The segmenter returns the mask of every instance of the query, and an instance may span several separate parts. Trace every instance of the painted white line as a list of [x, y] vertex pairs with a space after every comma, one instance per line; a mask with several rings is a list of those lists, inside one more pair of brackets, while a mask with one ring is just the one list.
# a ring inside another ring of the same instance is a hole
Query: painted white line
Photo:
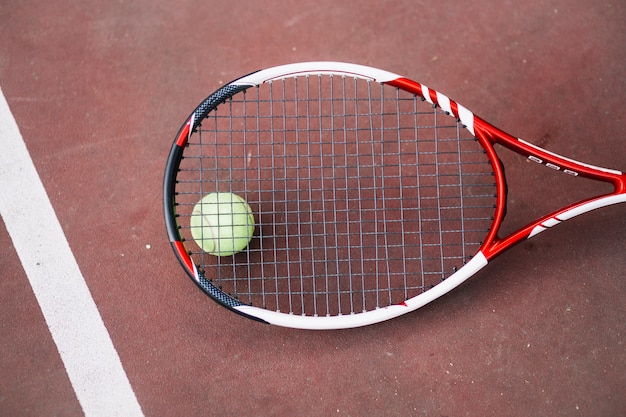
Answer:
[[0, 212], [44, 316], [78, 399], [86, 416], [144, 416], [142, 411], [108, 333], [70, 248], [68, 243], [4, 96], [0, 89]]

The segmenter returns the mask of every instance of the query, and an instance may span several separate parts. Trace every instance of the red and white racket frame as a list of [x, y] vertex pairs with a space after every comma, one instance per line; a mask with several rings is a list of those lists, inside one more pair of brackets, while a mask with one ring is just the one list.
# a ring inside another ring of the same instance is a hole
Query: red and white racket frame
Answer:
[[[471, 111], [442, 94], [424, 85], [390, 72], [366, 66], [337, 62], [305, 62], [280, 66], [258, 71], [234, 81], [229, 85], [235, 86], [250, 87], [287, 77], [323, 74], [362, 78], [396, 87], [414, 94], [437, 106], [462, 123], [479, 141], [487, 153], [495, 174], [497, 190], [497, 200], [493, 223], [489, 233], [476, 254], [463, 267], [431, 289], [399, 304], [357, 314], [323, 317], [312, 317], [281, 313], [247, 305], [235, 305], [230, 307], [241, 314], [258, 320], [281, 326], [309, 329], [333, 329], [357, 327], [372, 324], [396, 317], [417, 309], [447, 293], [481, 270], [496, 256], [518, 243], [573, 217], [605, 206], [626, 202], [626, 174], [620, 171], [595, 166], [564, 157], [512, 136], [474, 115]], [[504, 219], [507, 196], [505, 174], [494, 148], [494, 144], [499, 144], [526, 157], [532, 161], [572, 176], [579, 176], [611, 184], [615, 187], [612, 192], [575, 203], [548, 214], [505, 237], [498, 236], [499, 228]], [[186, 268], [198, 279], [198, 271], [180, 242], [172, 241], [173, 245]], [[182, 147], [191, 134], [192, 114], [186, 128], [181, 130], [177, 141]]]

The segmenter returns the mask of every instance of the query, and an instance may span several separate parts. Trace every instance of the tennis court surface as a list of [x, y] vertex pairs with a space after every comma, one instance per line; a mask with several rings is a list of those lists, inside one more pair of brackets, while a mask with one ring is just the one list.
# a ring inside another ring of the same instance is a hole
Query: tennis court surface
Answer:
[[[97, 1], [44, 3], [29, 0], [0, 4], [0, 286], [0, 415], [13, 416], [422, 416], [626, 416], [626, 205], [613, 206], [580, 216], [510, 250], [458, 289], [413, 313], [380, 324], [342, 331], [309, 331], [272, 327], [232, 314], [206, 297], [184, 273], [170, 247], [162, 217], [163, 172], [171, 144], [181, 124], [200, 101], [228, 81], [262, 68], [294, 62], [328, 60], [370, 65], [401, 74], [440, 90], [499, 127], [554, 152], [593, 164], [626, 171], [626, 143], [623, 125], [626, 102], [626, 4], [579, 1], [475, 2], [300, 2]], [[565, 203], [608, 191], [513, 156], [506, 160], [510, 199], [505, 229], [510, 231]]]

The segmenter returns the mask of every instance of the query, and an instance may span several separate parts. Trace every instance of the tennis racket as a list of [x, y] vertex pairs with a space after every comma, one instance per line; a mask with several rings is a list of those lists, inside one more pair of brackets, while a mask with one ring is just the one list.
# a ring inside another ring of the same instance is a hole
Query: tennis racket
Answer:
[[[506, 249], [564, 221], [594, 209], [626, 201], [626, 175], [618, 170], [603, 168], [565, 158], [505, 133], [439, 92], [391, 72], [354, 64], [327, 62], [312, 62], [280, 66], [255, 72], [219, 88], [195, 109], [176, 135], [167, 163], [164, 181], [164, 211], [169, 240], [185, 271], [207, 295], [230, 310], [253, 319], [282, 326], [311, 329], [335, 329], [367, 325], [409, 313], [445, 294], [471, 277]], [[586, 199], [548, 214], [506, 236], [499, 236], [507, 205], [507, 186], [504, 168], [496, 152], [496, 144], [553, 170], [609, 184], [613, 192]], [[256, 229], [248, 248], [232, 256], [216, 256], [204, 253], [189, 233], [193, 206], [208, 193], [231, 192], [245, 198], [254, 213]]]

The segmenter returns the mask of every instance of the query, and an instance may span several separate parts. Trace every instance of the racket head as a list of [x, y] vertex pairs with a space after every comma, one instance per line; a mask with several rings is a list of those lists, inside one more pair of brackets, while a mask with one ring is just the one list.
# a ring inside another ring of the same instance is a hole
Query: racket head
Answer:
[[[281, 66], [249, 74], [215, 91], [194, 110], [176, 136], [167, 163], [164, 182], [164, 211], [170, 243], [187, 273], [205, 293], [225, 307], [250, 318], [288, 327], [319, 329], [355, 327], [379, 322], [414, 310], [450, 291], [488, 263], [480, 248], [487, 237], [495, 234], [504, 212], [506, 186], [503, 171], [489, 141], [474, 132], [474, 114], [435, 91], [389, 72], [358, 65], [328, 62], [315, 62]], [[189, 222], [194, 204], [210, 192], [232, 192], [246, 199], [255, 214], [256, 232], [248, 249], [231, 257], [217, 257], [203, 253], [191, 236]]]

